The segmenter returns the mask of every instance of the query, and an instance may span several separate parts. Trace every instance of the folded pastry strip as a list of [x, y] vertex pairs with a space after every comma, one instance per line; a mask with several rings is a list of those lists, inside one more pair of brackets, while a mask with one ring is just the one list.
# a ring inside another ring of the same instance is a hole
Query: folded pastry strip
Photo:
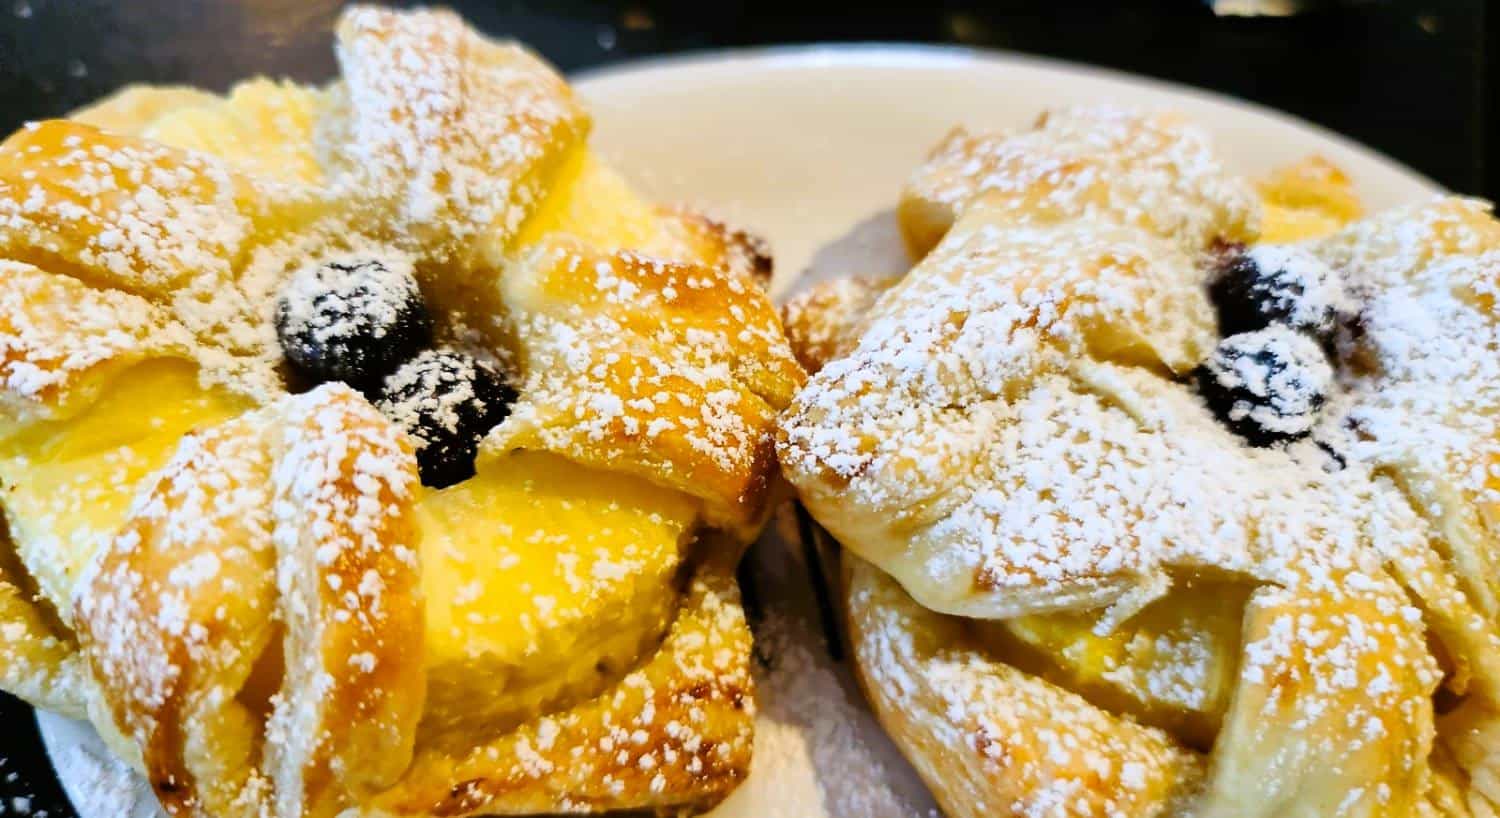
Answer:
[[61, 121], [28, 124], [7, 139], [0, 151], [0, 212], [3, 216], [3, 251], [6, 257], [144, 296], [169, 297], [197, 280], [229, 283], [254, 228], [253, 217], [259, 201], [254, 183], [219, 159]]
[[910, 251], [919, 259], [931, 250], [975, 201], [981, 198], [1023, 220], [1101, 218], [1179, 240], [1184, 246], [1203, 247], [1215, 241], [1247, 241], [1257, 234], [1258, 214], [1254, 195], [1225, 169], [1206, 135], [1175, 114], [1092, 107], [1057, 110], [1042, 115], [1030, 129], [973, 136], [960, 127], [939, 143], [903, 189], [898, 215]]
[[1354, 395], [1336, 422], [1358, 432], [1350, 442], [1359, 458], [1388, 473], [1409, 495], [1415, 507], [1433, 522], [1432, 538], [1471, 603], [1493, 624], [1500, 621], [1500, 577], [1490, 545], [1495, 532], [1493, 464], [1500, 439], [1500, 394], [1493, 386], [1500, 374], [1500, 336], [1495, 310], [1495, 287], [1500, 278], [1500, 225], [1481, 202], [1456, 198], [1442, 198], [1376, 215], [1314, 244], [1317, 253], [1348, 277], [1360, 294], [1362, 332], [1351, 354], [1370, 367], [1351, 384]]
[[65, 419], [75, 406], [90, 404], [109, 377], [143, 358], [186, 354], [191, 341], [169, 314], [142, 298], [118, 290], [96, 289], [76, 279], [52, 275], [34, 266], [14, 261], [0, 261], [0, 372], [5, 410], [12, 416], [29, 420]]
[[405, 816], [527, 815], [541, 813], [633, 809], [648, 805], [660, 810], [684, 809], [726, 796], [748, 771], [754, 706], [749, 668], [751, 640], [726, 552], [695, 568], [680, 611], [660, 647], [647, 661], [594, 698], [562, 712], [540, 716], [503, 735], [457, 754], [422, 749], [400, 781], [371, 804], [377, 815]]
[[430, 11], [414, 16], [360, 7], [340, 17], [336, 40], [343, 82], [332, 89], [335, 109], [347, 108], [347, 116], [328, 117], [324, 144], [347, 145], [347, 149], [329, 155], [335, 167], [350, 176], [348, 187], [388, 217], [382, 223], [425, 259], [450, 262], [458, 269], [503, 263], [504, 250], [536, 206], [556, 164], [588, 134], [589, 122], [564, 80], [528, 51], [516, 44], [495, 44], [470, 29], [451, 11]]
[[602, 253], [565, 237], [547, 240], [530, 249], [499, 284], [507, 317], [504, 333], [516, 339], [517, 364], [525, 377], [525, 400], [485, 445], [500, 449], [522, 446], [545, 448], [583, 463], [631, 470], [703, 499], [714, 524], [753, 528], [764, 518], [768, 485], [765, 481], [773, 456], [766, 430], [803, 375], [787, 349], [776, 312], [748, 278], [731, 268], [665, 261], [629, 251]]
[[36, 602], [37, 592], [30, 586], [34, 583], [18, 559], [7, 534], [0, 552], [0, 630], [6, 646], [5, 662], [0, 663], [0, 687], [37, 707], [80, 719], [87, 717], [87, 706], [83, 696], [86, 668], [69, 631], [57, 621], [55, 615]]
[[[0, 446], [0, 473], [7, 484], [5, 507], [9, 532], [40, 593], [66, 626], [72, 624], [72, 591], [82, 570], [99, 550], [119, 533], [139, 484], [169, 460], [182, 436], [194, 429], [217, 424], [245, 410], [247, 403], [222, 391], [198, 386], [198, 368], [190, 361], [174, 356], [148, 359], [112, 372], [85, 372], [83, 382], [97, 397], [88, 405], [76, 405], [71, 416], [32, 422], [13, 429]], [[93, 375], [100, 375], [97, 385], [88, 382]]]
[[1237, 686], [1211, 756], [1207, 784], [1194, 804], [1192, 815], [1213, 816], [1362, 815], [1411, 816], [1430, 784], [1428, 760], [1433, 740], [1432, 695], [1440, 678], [1412, 609], [1405, 605], [1399, 588], [1387, 578], [1352, 572], [1312, 576], [1289, 588], [1265, 586], [1255, 591], [1245, 609], [1243, 657]]
[[1452, 197], [1440, 197], [1364, 219], [1312, 245], [1319, 255], [1352, 282], [1360, 301], [1361, 331], [1345, 353], [1361, 364], [1349, 384], [1351, 396], [1328, 423], [1340, 442], [1382, 476], [1413, 512], [1427, 522], [1424, 541], [1386, 537], [1375, 540], [1391, 567], [1423, 609], [1448, 671], [1445, 687], [1466, 699], [1452, 712], [1438, 719], [1439, 742], [1448, 748], [1447, 781], [1464, 794], [1473, 815], [1491, 814], [1500, 802], [1500, 789], [1493, 786], [1497, 762], [1483, 746], [1496, 712], [1500, 625], [1495, 608], [1500, 579], [1495, 566], [1494, 465], [1499, 434], [1500, 395], [1493, 387], [1500, 348], [1494, 291], [1500, 272], [1500, 225], [1483, 202]]
[[1203, 775], [1203, 762], [1164, 733], [1098, 709], [1075, 694], [987, 658], [966, 639], [962, 621], [937, 614], [915, 603], [890, 577], [851, 554], [844, 555], [850, 639], [861, 683], [882, 723], [928, 783], [947, 814], [959, 818], [1000, 815], [1175, 816]]
[[[73, 277], [93, 287], [135, 295], [164, 311], [155, 317], [133, 312], [119, 317], [132, 323], [127, 332], [145, 336], [164, 325], [182, 327], [193, 342], [192, 353], [245, 391], [265, 396], [274, 382], [273, 363], [262, 350], [275, 341], [267, 321], [270, 296], [256, 276], [241, 275], [255, 246], [278, 231], [278, 224], [289, 219], [280, 196], [216, 158], [63, 121], [31, 123], [0, 144], [0, 257], [32, 264], [49, 273]], [[124, 308], [120, 298], [100, 305], [95, 297], [90, 307], [100, 313]]]
[[[122, 728], [142, 748], [144, 767], [166, 808], [175, 812], [238, 815], [283, 814], [333, 815], [347, 803], [346, 793], [364, 794], [388, 784], [406, 766], [422, 701], [421, 605], [410, 515], [416, 476], [409, 445], [390, 423], [347, 388], [325, 387], [230, 421], [184, 443], [151, 490], [141, 496], [120, 534], [80, 581], [75, 604], [81, 644]], [[284, 667], [277, 694], [245, 689], [270, 649]]]

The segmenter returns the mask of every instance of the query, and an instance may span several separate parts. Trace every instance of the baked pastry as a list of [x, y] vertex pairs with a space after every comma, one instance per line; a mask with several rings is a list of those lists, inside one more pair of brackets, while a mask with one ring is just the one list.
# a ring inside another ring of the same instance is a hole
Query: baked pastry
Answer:
[[0, 566], [0, 686], [42, 707], [92, 721], [115, 751], [143, 772], [172, 816], [329, 816], [348, 810], [395, 816], [705, 809], [746, 775], [751, 746], [750, 642], [732, 573], [741, 549], [763, 523], [773, 482], [773, 419], [804, 379], [763, 289], [770, 265], [755, 241], [697, 214], [646, 204], [587, 149], [588, 118], [563, 81], [525, 49], [484, 39], [450, 12], [349, 8], [337, 27], [341, 79], [319, 88], [252, 79], [222, 97], [180, 88], [130, 88], [65, 120], [30, 124], [0, 145], [0, 474], [8, 536]]
[[1445, 196], [1358, 221], [1358, 203], [1338, 170], [1315, 159], [1251, 185], [1227, 172], [1202, 134], [1173, 115], [1084, 108], [1047, 114], [1030, 130], [980, 137], [957, 131], [918, 170], [902, 195], [900, 222], [918, 263], [897, 283], [824, 286], [787, 307], [789, 333], [814, 374], [783, 417], [778, 446], [784, 472], [813, 516], [843, 545], [847, 627], [855, 666], [877, 715], [951, 816], [1476, 816], [1496, 814], [1497, 627], [1493, 527], [1500, 349], [1493, 286], [1500, 267], [1500, 226], [1481, 202]]

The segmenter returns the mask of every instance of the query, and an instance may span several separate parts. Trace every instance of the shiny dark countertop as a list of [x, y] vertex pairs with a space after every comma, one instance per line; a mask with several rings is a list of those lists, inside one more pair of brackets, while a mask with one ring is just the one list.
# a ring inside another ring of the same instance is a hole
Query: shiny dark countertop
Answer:
[[[1500, 197], [1500, 38], [1500, 3], [1487, 15], [1484, 0], [1304, 2], [1312, 11], [1289, 18], [1217, 18], [1198, 0], [1044, 0], [969, 2], [950, 0], [879, 4], [806, 0], [633, 2], [444, 0], [489, 33], [523, 39], [566, 71], [658, 54], [717, 48], [820, 41], [919, 41], [1007, 49], [1110, 67], [1207, 88], [1285, 110], [1366, 143], [1456, 191]], [[0, 0], [0, 131], [8, 132], [26, 120], [58, 115], [129, 82], [189, 83], [217, 90], [254, 73], [318, 81], [334, 74], [329, 32], [341, 3], [330, 0]], [[0, 815], [17, 813], [12, 797], [28, 797], [31, 816], [72, 817], [51, 775], [26, 707], [0, 693]]]

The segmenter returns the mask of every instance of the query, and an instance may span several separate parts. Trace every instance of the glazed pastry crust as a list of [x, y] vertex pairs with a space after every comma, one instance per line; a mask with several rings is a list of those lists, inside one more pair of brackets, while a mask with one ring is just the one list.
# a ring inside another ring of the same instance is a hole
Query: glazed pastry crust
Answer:
[[[76, 595], [81, 646], [122, 730], [141, 747], [144, 766], [165, 808], [174, 814], [257, 815], [262, 813], [331, 815], [355, 798], [388, 785], [409, 760], [423, 693], [421, 608], [409, 515], [417, 476], [408, 443], [374, 408], [344, 387], [323, 387], [229, 422], [184, 442], [107, 552], [93, 562]], [[257, 712], [248, 680], [279, 632], [283, 677], [268, 716]], [[256, 727], [260, 717], [268, 718], [264, 744]]]
[[1029, 129], [976, 135], [958, 127], [938, 144], [904, 187], [897, 212], [902, 231], [914, 259], [925, 256], [974, 202], [982, 198], [1018, 218], [1043, 220], [1103, 217], [1156, 234], [1176, 236], [1189, 246], [1203, 246], [1217, 239], [1240, 242], [1256, 235], [1259, 218], [1252, 195], [1224, 171], [1206, 135], [1175, 114], [1092, 108], [1047, 111]]
[[[507, 316], [504, 330], [518, 340], [518, 365], [527, 376], [522, 391], [528, 398], [485, 444], [500, 450], [518, 447], [546, 449], [586, 464], [635, 473], [704, 499], [716, 525], [754, 527], [763, 520], [774, 456], [768, 430], [802, 378], [801, 368], [788, 353], [778, 316], [753, 280], [730, 266], [715, 267], [663, 260], [628, 251], [602, 253], [565, 236], [540, 243], [511, 268], [499, 288]], [[578, 407], [591, 408], [593, 416], [580, 423]]]
[[[562, 79], [521, 47], [484, 40], [448, 11], [394, 12], [353, 6], [338, 25], [341, 79], [322, 89], [252, 79], [222, 97], [182, 88], [131, 88], [68, 119], [27, 127], [0, 146], [0, 299], [12, 308], [0, 323], [1, 460], [83, 417], [99, 432], [98, 402], [147, 369], [195, 372], [206, 424], [169, 447], [109, 536], [15, 542], [19, 558], [0, 562], [0, 684], [40, 706], [92, 720], [113, 750], [146, 774], [169, 813], [184, 816], [330, 816], [355, 806], [404, 816], [708, 808], [747, 774], [753, 713], [747, 631], [729, 566], [764, 520], [773, 486], [773, 420], [804, 378], [764, 292], [771, 262], [755, 239], [688, 210], [647, 206], [631, 197], [570, 206], [589, 122]], [[520, 401], [482, 445], [481, 460], [527, 449], [636, 479], [692, 512], [676, 600], [623, 668], [604, 674], [603, 693], [570, 694], [514, 724], [435, 740], [421, 725], [428, 712], [418, 515], [427, 493], [417, 487], [409, 443], [363, 399], [339, 386], [291, 396], [284, 387], [270, 314], [279, 283], [298, 260], [354, 250], [389, 253], [411, 261], [439, 321], [439, 341], [487, 355], [519, 385]], [[36, 499], [27, 534], [53, 518], [45, 497]]]
[[660, 647], [646, 662], [597, 697], [560, 713], [545, 715], [459, 756], [436, 751], [420, 751], [402, 779], [371, 802], [375, 814], [399, 816], [527, 815], [554, 812], [593, 812], [651, 807], [665, 813], [712, 804], [727, 796], [748, 772], [752, 741], [753, 683], [750, 674], [751, 640], [729, 564], [722, 559], [695, 569], [679, 614]]
[[[1261, 181], [1266, 241], [1301, 241], [1355, 286], [1363, 333], [1339, 340], [1339, 356], [1357, 361], [1318, 431], [1349, 463], [1321, 478], [1315, 446], [1274, 454], [1245, 449], [1170, 378], [1214, 342], [1213, 313], [1191, 297], [1151, 304], [1164, 290], [1202, 287], [1201, 271], [1141, 280], [1117, 248], [1128, 243], [1158, 275], [1183, 251], [1194, 268], [1225, 244], [1255, 238], [1254, 219], [1212, 222], [1212, 214], [1240, 212], [1231, 181], [1186, 186], [1173, 173], [1131, 175], [1201, 154], [1162, 142], [1137, 154], [1120, 133], [1164, 133], [1144, 114], [1140, 131], [1120, 125], [1118, 112], [1080, 112], [1064, 118], [1092, 136], [1046, 134], [1051, 115], [1030, 133], [950, 138], [916, 174], [903, 199], [903, 225], [915, 248], [933, 248], [904, 279], [872, 297], [861, 283], [820, 286], [786, 308], [795, 350], [817, 373], [786, 414], [778, 444], [784, 471], [809, 509], [847, 548], [845, 596], [855, 666], [880, 719], [950, 815], [1475, 816], [1492, 814], [1495, 646], [1485, 488], [1496, 400], [1486, 375], [1495, 351], [1491, 291], [1498, 224], [1481, 204], [1443, 197], [1340, 228], [1359, 213], [1343, 175], [1315, 159]], [[1113, 185], [1171, 209], [1198, 194], [1219, 199], [1186, 218], [1151, 221], [1105, 191]], [[991, 761], [983, 754], [986, 718], [1009, 740]], [[1441, 685], [1462, 704], [1440, 716], [1432, 698]], [[1044, 230], [1060, 253], [1024, 252]], [[1199, 595], [1208, 593], [1237, 609], [1225, 619]], [[1107, 780], [1127, 758], [1136, 763], [1129, 781]], [[1085, 185], [1067, 181], [1078, 166], [1099, 170]], [[992, 367], [977, 339], [1004, 348]], [[1226, 678], [1229, 695], [1194, 696]], [[1087, 246], [1109, 246], [1091, 269]], [[1049, 756], [1027, 749], [1032, 738], [1055, 749]], [[1052, 161], [1075, 149], [1107, 154]], [[1084, 775], [1061, 748], [1079, 748]]]
[[857, 343], [864, 316], [872, 309], [877, 299], [900, 280], [897, 276], [876, 278], [855, 276], [820, 282], [791, 297], [782, 308], [782, 319], [788, 339], [798, 360], [808, 373], [815, 373], [829, 362], [848, 353]]
[[915, 766], [947, 814], [956, 818], [1002, 815], [1091, 815], [1174, 816], [1203, 777], [1203, 761], [1164, 733], [1098, 709], [1075, 694], [1002, 664], [989, 661], [964, 630], [963, 620], [942, 616], [915, 603], [889, 576], [851, 554], [845, 554], [844, 574], [849, 638], [861, 684], [884, 727]]

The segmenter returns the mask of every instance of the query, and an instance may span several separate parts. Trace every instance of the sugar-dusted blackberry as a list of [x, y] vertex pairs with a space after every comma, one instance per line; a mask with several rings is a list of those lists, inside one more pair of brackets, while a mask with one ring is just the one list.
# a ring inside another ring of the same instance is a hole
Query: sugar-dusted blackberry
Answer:
[[1345, 311], [1347, 298], [1341, 280], [1334, 270], [1307, 251], [1288, 245], [1260, 245], [1226, 254], [1210, 286], [1211, 296], [1217, 308], [1221, 333], [1226, 336], [1254, 331], [1277, 323], [1308, 334], [1325, 343], [1331, 338], [1340, 315]]
[[283, 289], [277, 306], [276, 327], [284, 355], [295, 372], [311, 382], [340, 381], [361, 387], [373, 384], [428, 343], [430, 323], [419, 288], [409, 264], [368, 258], [348, 258], [309, 265], [294, 273]]
[[436, 488], [448, 486], [473, 476], [478, 444], [485, 434], [508, 416], [517, 394], [493, 369], [469, 355], [451, 350], [425, 350], [383, 379], [375, 403], [379, 410], [408, 433], [415, 445], [422, 484]]
[[1322, 348], [1314, 340], [1279, 324], [1263, 329], [1223, 338], [1209, 359], [1195, 371], [1199, 392], [1213, 411], [1229, 428], [1254, 446], [1264, 446], [1305, 436], [1311, 431], [1332, 385], [1333, 371]]

